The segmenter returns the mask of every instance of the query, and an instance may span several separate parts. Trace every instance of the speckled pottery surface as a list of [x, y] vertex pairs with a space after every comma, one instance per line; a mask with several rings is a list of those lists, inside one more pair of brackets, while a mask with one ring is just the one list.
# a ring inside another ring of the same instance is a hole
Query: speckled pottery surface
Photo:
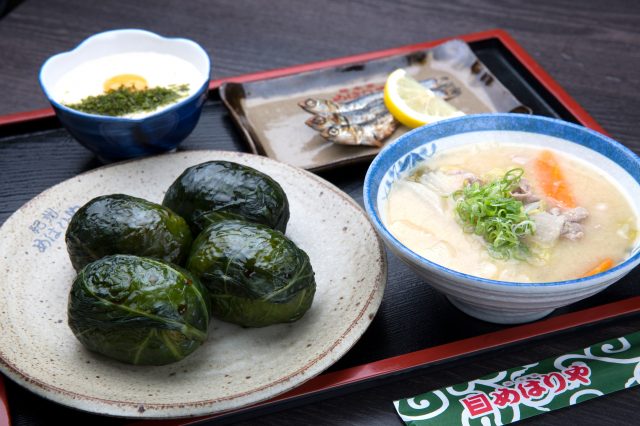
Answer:
[[364, 202], [366, 210], [389, 249], [435, 288], [444, 293], [453, 304], [468, 315], [491, 322], [508, 324], [528, 322], [544, 317], [555, 309], [578, 301], [603, 290], [620, 279], [640, 263], [640, 246], [636, 247], [625, 261], [602, 273], [583, 278], [558, 282], [522, 283], [492, 280], [462, 273], [439, 265], [413, 252], [393, 236], [385, 226], [385, 203], [393, 183], [409, 174], [418, 163], [427, 160], [439, 151], [480, 142], [515, 143], [551, 148], [570, 154], [598, 168], [616, 182], [637, 214], [640, 210], [640, 158], [627, 148], [602, 134], [578, 125], [551, 118], [516, 114], [481, 114], [450, 119], [416, 129], [402, 136], [378, 155], [369, 168], [364, 182]]
[[[222, 151], [190, 151], [126, 162], [94, 170], [61, 183], [40, 194], [17, 211], [0, 227], [0, 267], [3, 273], [0, 279], [0, 370], [11, 378], [36, 393], [59, 403], [80, 409], [108, 415], [136, 417], [187, 417], [233, 409], [267, 399], [293, 388], [323, 371], [348, 351], [369, 326], [380, 304], [386, 282], [386, 261], [382, 244], [365, 214], [352, 199], [329, 183], [307, 172], [258, 156]], [[298, 322], [255, 329], [245, 329], [213, 319], [208, 339], [198, 350], [180, 362], [160, 367], [130, 366], [87, 351], [76, 339], [67, 325], [67, 296], [75, 274], [68, 257], [64, 241], [66, 226], [74, 210], [95, 196], [112, 193], [125, 193], [160, 203], [166, 189], [185, 168], [206, 161], [219, 159], [233, 161], [251, 166], [271, 176], [281, 184], [289, 197], [291, 213], [286, 235], [308, 253], [316, 275], [317, 291], [311, 309]]]

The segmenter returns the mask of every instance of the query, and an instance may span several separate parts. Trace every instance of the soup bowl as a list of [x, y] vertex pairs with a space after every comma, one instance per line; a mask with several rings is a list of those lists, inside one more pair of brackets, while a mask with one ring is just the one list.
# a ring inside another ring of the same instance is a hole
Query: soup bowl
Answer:
[[[77, 141], [93, 152], [104, 162], [155, 154], [175, 149], [192, 131], [198, 122], [207, 94], [210, 72], [210, 61], [206, 52], [197, 44], [190, 40], [179, 38], [166, 38], [154, 33], [137, 29], [123, 29], [104, 32], [91, 36], [71, 51], [58, 54], [48, 59], [41, 68], [39, 78], [41, 87], [53, 108], [58, 119]], [[54, 87], [67, 73], [84, 63], [111, 55], [127, 53], [146, 53], [146, 52], [172, 55], [193, 65], [201, 78], [197, 83], [197, 89], [188, 96], [167, 107], [138, 118], [119, 117], [91, 114], [72, 109], [59, 101], [54, 94]]]
[[627, 259], [604, 272], [582, 278], [553, 282], [511, 282], [488, 279], [455, 271], [427, 259], [409, 249], [390, 232], [385, 223], [385, 206], [393, 183], [405, 177], [420, 163], [445, 150], [488, 141], [527, 145], [542, 148], [551, 148], [590, 163], [617, 183], [637, 215], [640, 210], [640, 158], [627, 148], [612, 139], [590, 129], [560, 120], [544, 117], [515, 114], [481, 114], [454, 118], [418, 128], [403, 135], [380, 152], [369, 167], [364, 182], [364, 203], [366, 211], [388, 248], [432, 286], [446, 295], [453, 305], [469, 315], [490, 322], [510, 324], [532, 321], [550, 314], [554, 309], [579, 301], [605, 289], [631, 271], [640, 261], [640, 252], [637, 240]]

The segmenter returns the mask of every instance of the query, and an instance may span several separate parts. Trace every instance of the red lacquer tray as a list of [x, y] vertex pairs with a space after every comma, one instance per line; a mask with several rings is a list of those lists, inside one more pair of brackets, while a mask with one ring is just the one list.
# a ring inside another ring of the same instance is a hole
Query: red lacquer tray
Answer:
[[[508, 327], [500, 326], [482, 327], [473, 335], [404, 352], [393, 354], [393, 350], [385, 351], [394, 355], [372, 360], [362, 355], [357, 346], [366, 344], [374, 338], [365, 336], [348, 355], [333, 368], [295, 389], [268, 401], [218, 416], [232, 415], [282, 406], [303, 403], [314, 397], [334, 395], [337, 389], [349, 390], [347, 386], [400, 373], [428, 365], [458, 358], [612, 318], [640, 312], [640, 289], [633, 290], [596, 299], [589, 303], [567, 308], [550, 318], [524, 325]], [[604, 133], [598, 123], [574, 100], [503, 30], [491, 30], [456, 37], [469, 43], [484, 63], [517, 96], [524, 101], [530, 92], [534, 111], [576, 122]], [[343, 66], [430, 48], [447, 39], [428, 42], [309, 64], [215, 80], [210, 83], [212, 101], [221, 104], [216, 90], [225, 82], [244, 83], [281, 77], [326, 68]], [[0, 117], [0, 140], [43, 130], [55, 129], [59, 127], [51, 108]], [[9, 408], [5, 388], [0, 375], [0, 425], [10, 425]], [[132, 421], [132, 424], [149, 425], [181, 425], [215, 416], [192, 419]], [[509, 73], [518, 76], [519, 82], [507, 84], [501, 77]], [[402, 293], [397, 292], [385, 295], [385, 299], [402, 297]], [[393, 306], [385, 307], [383, 302], [383, 315], [390, 316]], [[390, 275], [390, 288], [394, 279], [404, 279], [407, 275]], [[431, 303], [445, 304], [444, 297]], [[227, 138], [239, 138], [229, 130]], [[357, 191], [350, 194], [358, 200]], [[330, 181], [334, 175], [328, 174]], [[471, 320], [462, 318], [461, 322]]]

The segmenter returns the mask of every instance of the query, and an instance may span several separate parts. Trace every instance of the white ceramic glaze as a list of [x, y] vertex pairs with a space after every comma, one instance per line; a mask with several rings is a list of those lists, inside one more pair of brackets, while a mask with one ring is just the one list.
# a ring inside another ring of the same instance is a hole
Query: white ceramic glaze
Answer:
[[167, 38], [151, 32], [137, 29], [122, 29], [100, 33], [88, 38], [71, 51], [60, 53], [48, 59], [43, 65], [40, 71], [40, 82], [44, 92], [49, 99], [59, 105], [59, 100], [52, 96], [53, 89], [63, 76], [82, 64], [108, 56], [132, 52], [140, 52], [173, 55], [191, 64], [199, 71], [200, 79], [195, 86], [198, 88], [209, 81], [210, 61], [206, 52], [196, 43], [190, 40], [181, 38]]
[[[187, 417], [233, 409], [267, 399], [290, 389], [315, 376], [338, 360], [359, 338], [371, 322], [380, 304], [386, 281], [386, 261], [382, 244], [362, 209], [348, 196], [317, 176], [263, 157], [230, 152], [192, 151], [127, 162], [94, 170], [61, 183], [34, 198], [10, 217], [0, 230], [0, 369], [12, 379], [36, 393], [59, 403], [80, 409], [108, 415], [138, 417]], [[311, 309], [298, 322], [255, 329], [245, 329], [213, 319], [208, 340], [190, 356], [177, 363], [159, 367], [130, 366], [87, 351], [74, 337], [67, 324], [67, 297], [75, 273], [68, 258], [64, 241], [65, 228], [74, 208], [101, 194], [124, 193], [161, 203], [165, 190], [186, 167], [214, 159], [230, 160], [251, 166], [271, 176], [281, 184], [289, 198], [291, 216], [286, 235], [309, 254], [316, 275], [317, 291]]]

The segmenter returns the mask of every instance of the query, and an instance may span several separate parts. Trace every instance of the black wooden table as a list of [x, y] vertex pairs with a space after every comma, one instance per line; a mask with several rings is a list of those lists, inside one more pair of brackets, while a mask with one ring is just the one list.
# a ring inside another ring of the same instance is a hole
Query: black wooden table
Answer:
[[[214, 79], [382, 49], [498, 27], [506, 29], [614, 138], [640, 153], [640, 3], [626, 0], [544, 1], [533, 2], [452, 0], [444, 2], [412, 0], [396, 1], [236, 1], [112, 1], [90, 2], [78, 0], [25, 0], [0, 21], [0, 115], [48, 107], [36, 81], [39, 67], [48, 56], [71, 48], [91, 34], [113, 28], [142, 28], [163, 34], [190, 38], [201, 44], [212, 57]], [[494, 351], [354, 388], [344, 393], [244, 419], [232, 419], [238, 425], [266, 424], [306, 424], [401, 425], [390, 401], [482, 376], [499, 370], [540, 360], [640, 329], [640, 316], [632, 316]], [[0, 223], [25, 201], [25, 193], [35, 194], [66, 178], [69, 169], [87, 169], [98, 165], [90, 155], [76, 156], [57, 148], [48, 152], [45, 144], [19, 144], [21, 161], [0, 161], [0, 181], [20, 176], [20, 185], [5, 186], [0, 195]], [[640, 424], [640, 388], [635, 388], [527, 420], [521, 424], [560, 425]], [[7, 380], [14, 425], [50, 424], [54, 418], [66, 421], [70, 410], [45, 401]], [[25, 167], [36, 154], [58, 165], [41, 172]], [[72, 418], [87, 424], [119, 424], [120, 420], [77, 414]], [[233, 142], [213, 140], [214, 146]]]

